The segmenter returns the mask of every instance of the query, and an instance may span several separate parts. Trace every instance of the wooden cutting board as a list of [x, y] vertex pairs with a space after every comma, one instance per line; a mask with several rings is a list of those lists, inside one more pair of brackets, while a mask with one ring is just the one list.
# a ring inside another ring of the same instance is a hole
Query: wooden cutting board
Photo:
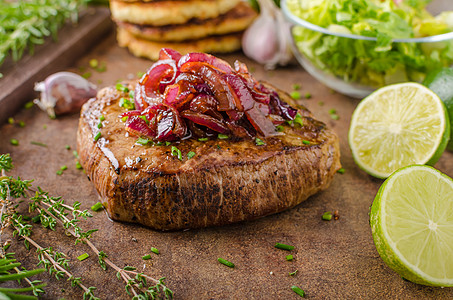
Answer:
[[[453, 299], [453, 290], [421, 286], [403, 280], [383, 263], [374, 246], [368, 221], [369, 208], [382, 181], [368, 176], [354, 164], [348, 145], [347, 134], [351, 115], [358, 101], [333, 92], [318, 82], [296, 64], [273, 71], [266, 71], [239, 53], [222, 56], [231, 63], [238, 59], [248, 64], [256, 78], [267, 81], [289, 92], [294, 84], [301, 84], [301, 95], [311, 92], [312, 98], [300, 101], [339, 135], [342, 156], [341, 161], [346, 171], [343, 175], [337, 174], [329, 189], [312, 197], [293, 209], [251, 222], [222, 227], [174, 232], [158, 232], [140, 226], [112, 222], [104, 212], [94, 213], [94, 217], [80, 224], [86, 229], [99, 228], [91, 240], [121, 267], [131, 265], [157, 278], [165, 276], [168, 287], [174, 291], [176, 299], [300, 299], [289, 287], [296, 285], [305, 290], [309, 299]], [[28, 110], [24, 109], [14, 116], [16, 121], [24, 120], [25, 128], [8, 124], [2, 126], [0, 133], [0, 153], [11, 153], [15, 166], [12, 174], [25, 179], [35, 179], [34, 183], [54, 195], [64, 196], [68, 203], [81, 202], [83, 208], [88, 208], [98, 201], [97, 193], [82, 171], [76, 169], [72, 151], [76, 146], [77, 115], [64, 116], [52, 121], [36, 107]], [[117, 279], [113, 270], [103, 271], [97, 264], [97, 259], [92, 255], [81, 263], [76, 257], [91, 250], [85, 245], [74, 246], [74, 241], [59, 229], [54, 232], [47, 230], [37, 230], [33, 238], [44, 246], [50, 246], [67, 253], [71, 259], [70, 268], [76, 276], [81, 276], [84, 284], [97, 287], [96, 295], [104, 299], [127, 299], [123, 284]], [[115, 36], [111, 35], [75, 64], [71, 70], [87, 68], [89, 60], [93, 58], [106, 63], [107, 71], [103, 73], [94, 72], [90, 80], [101, 87], [113, 84], [119, 79], [136, 78], [137, 72], [145, 72], [152, 62], [134, 57], [116, 45]], [[49, 283], [43, 299], [81, 299], [82, 292], [64, 280], [57, 281], [44, 273], [38, 277]], [[26, 251], [21, 242], [13, 237], [11, 251], [16, 252], [27, 267], [33, 267], [37, 262], [34, 250]], [[435, 167], [453, 177], [453, 153], [445, 152]], [[286, 261], [285, 256], [290, 253], [273, 247], [278, 242], [293, 245], [294, 261]], [[340, 219], [327, 222], [320, 219], [324, 211], [339, 211]], [[236, 268], [230, 269], [216, 262], [219, 256], [235, 263]], [[161, 253], [144, 262], [142, 256], [150, 253], [150, 247], [157, 247]], [[340, 120], [331, 120], [329, 109], [336, 109]], [[55, 173], [63, 164], [69, 168], [60, 176]], [[17, 138], [19, 146], [9, 145], [10, 138]], [[31, 141], [43, 143], [48, 147], [33, 145]], [[298, 269], [296, 276], [288, 275]], [[65, 145], [70, 145], [72, 150], [66, 150]]]

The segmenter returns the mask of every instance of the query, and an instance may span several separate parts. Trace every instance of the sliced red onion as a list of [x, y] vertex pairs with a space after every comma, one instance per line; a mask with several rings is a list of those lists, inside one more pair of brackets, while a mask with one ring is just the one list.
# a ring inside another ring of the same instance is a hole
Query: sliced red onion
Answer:
[[150, 138], [154, 138], [156, 134], [148, 125], [146, 121], [142, 119], [139, 115], [131, 115], [127, 120], [125, 125], [126, 131], [127, 131], [132, 134], [139, 136], [144, 136]]
[[41, 92], [40, 99], [35, 99], [34, 103], [38, 105], [42, 110], [46, 111], [51, 118], [55, 118], [58, 115], [69, 113], [77, 112], [86, 101], [96, 96], [97, 92], [96, 86], [77, 74], [69, 72], [58, 72], [47, 77], [43, 82], [39, 82], [35, 84], [35, 91]]
[[260, 110], [255, 107], [253, 107], [253, 108], [245, 112], [247, 118], [254, 128], [261, 134], [265, 137], [274, 136], [278, 134], [274, 125], [271, 120], [266, 117]]
[[182, 56], [178, 63], [178, 68], [181, 68], [185, 63], [192, 62], [201, 62], [206, 63], [220, 71], [221, 71], [228, 74], [232, 73], [233, 71], [232, 67], [225, 61], [209, 54], [203, 53], [189, 53], [183, 56]]
[[169, 59], [174, 60], [177, 64], [178, 62], [182, 56], [179, 52], [170, 48], [162, 48], [160, 51], [159, 56], [159, 60], [164, 60]]
[[227, 134], [229, 131], [227, 127], [218, 120], [210, 116], [203, 114], [187, 110], [181, 112], [181, 116], [184, 118], [188, 119], [197, 124], [200, 125], [204, 126], [213, 130], [220, 133]]
[[247, 88], [243, 82], [237, 75], [229, 74], [224, 74], [223, 78], [231, 88], [230, 92], [233, 94], [233, 99], [235, 100], [235, 104], [237, 108], [237, 110], [242, 111], [246, 111], [250, 109], [255, 105], [255, 101], [252, 96], [250, 92]]

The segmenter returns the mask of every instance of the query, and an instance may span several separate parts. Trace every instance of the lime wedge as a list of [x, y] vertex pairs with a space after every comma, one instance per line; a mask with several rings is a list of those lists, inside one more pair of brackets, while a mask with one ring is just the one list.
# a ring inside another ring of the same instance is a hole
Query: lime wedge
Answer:
[[379, 89], [361, 101], [353, 113], [349, 131], [349, 143], [353, 157], [358, 166], [371, 175], [380, 178], [385, 178], [399, 168], [414, 164], [433, 164], [439, 159], [446, 147], [450, 134], [450, 124], [445, 106], [440, 98], [428, 88], [418, 83], [399, 83], [401, 84], [390, 85]]
[[453, 286], [453, 213], [453, 179], [431, 167], [423, 165], [415, 165], [400, 169], [394, 173], [383, 183], [378, 192], [371, 208], [370, 221], [374, 242], [381, 257], [387, 265], [404, 278], [415, 283], [427, 285], [449, 287]]

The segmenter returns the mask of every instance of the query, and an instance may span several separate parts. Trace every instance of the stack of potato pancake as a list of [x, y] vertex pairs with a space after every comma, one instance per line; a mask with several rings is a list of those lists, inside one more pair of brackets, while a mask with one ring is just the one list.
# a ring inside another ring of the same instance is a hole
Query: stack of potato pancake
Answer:
[[130, 52], [137, 56], [149, 58], [157, 61], [160, 48], [171, 48], [184, 54], [191, 52], [224, 53], [232, 52], [241, 48], [241, 37], [243, 32], [251, 23], [257, 14], [246, 1], [236, 0], [110, 0], [110, 7], [113, 19], [117, 25], [117, 37], [119, 45], [128, 48]]

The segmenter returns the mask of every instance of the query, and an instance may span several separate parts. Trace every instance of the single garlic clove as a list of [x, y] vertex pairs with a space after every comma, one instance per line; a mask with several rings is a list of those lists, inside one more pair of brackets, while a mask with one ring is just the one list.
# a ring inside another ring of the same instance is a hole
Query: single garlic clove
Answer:
[[97, 91], [96, 86], [77, 74], [69, 72], [58, 72], [47, 77], [43, 82], [39, 82], [35, 84], [35, 91], [41, 92], [40, 99], [35, 99], [34, 103], [38, 105], [42, 110], [46, 111], [51, 118], [55, 118], [58, 115], [75, 112], [79, 110], [84, 103], [91, 98], [96, 96]]

